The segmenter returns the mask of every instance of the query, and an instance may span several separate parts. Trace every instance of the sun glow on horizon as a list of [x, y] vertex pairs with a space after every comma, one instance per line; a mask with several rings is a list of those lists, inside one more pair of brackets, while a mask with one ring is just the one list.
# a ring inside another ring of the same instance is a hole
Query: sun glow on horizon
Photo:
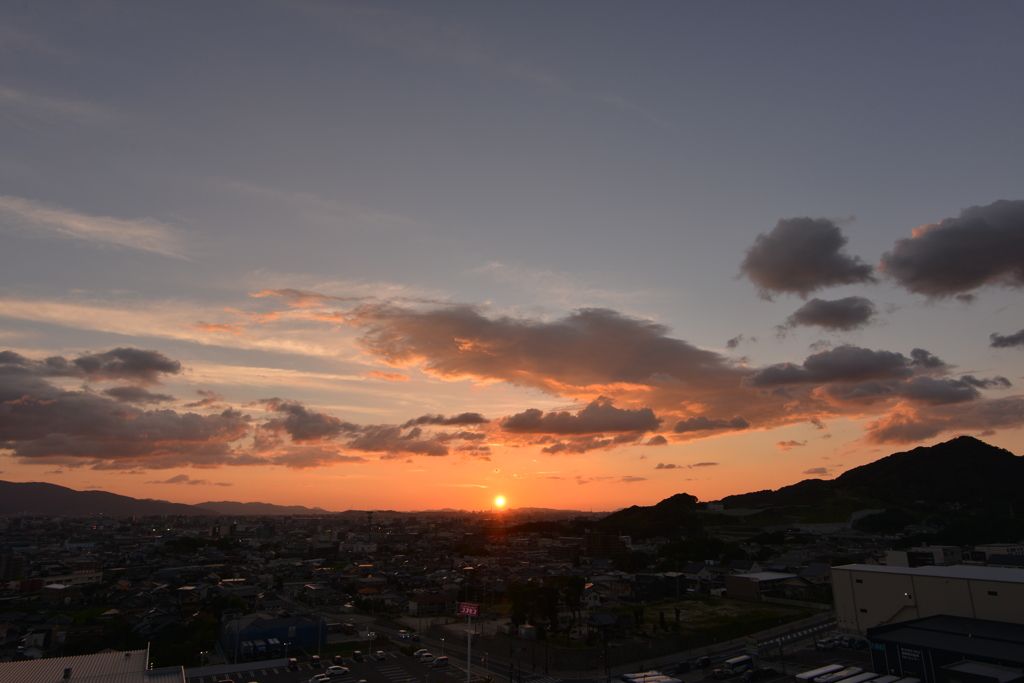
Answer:
[[498, 496], [494, 499], [494, 503], [497, 508], [502, 508], [506, 505], [506, 500], [504, 496]]

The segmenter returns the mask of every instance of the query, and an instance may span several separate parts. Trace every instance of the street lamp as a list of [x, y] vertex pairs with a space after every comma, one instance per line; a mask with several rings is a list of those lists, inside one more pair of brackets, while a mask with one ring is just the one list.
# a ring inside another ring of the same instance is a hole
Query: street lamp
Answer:
[[443, 638], [441, 638], [441, 655], [444, 655], [444, 645], [445, 639]]

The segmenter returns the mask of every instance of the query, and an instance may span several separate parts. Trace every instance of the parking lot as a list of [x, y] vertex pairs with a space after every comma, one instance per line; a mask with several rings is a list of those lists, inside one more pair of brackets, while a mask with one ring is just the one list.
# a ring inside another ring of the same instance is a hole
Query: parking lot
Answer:
[[[337, 676], [332, 679], [338, 683], [357, 683], [362, 680], [368, 683], [454, 683], [465, 680], [465, 673], [453, 667], [437, 668], [397, 653], [388, 653], [383, 660], [368, 658], [359, 663], [348, 657], [341, 659], [341, 665], [349, 669], [349, 674]], [[320, 667], [314, 667], [308, 662], [299, 662], [297, 671], [289, 671], [287, 666], [266, 667], [260, 662], [251, 662], [249, 668], [227, 674], [218, 674], [188, 677], [187, 683], [215, 683], [226, 680], [242, 683], [253, 681], [260, 683], [303, 683], [315, 675], [326, 672], [333, 663], [330, 658], [325, 658]]]

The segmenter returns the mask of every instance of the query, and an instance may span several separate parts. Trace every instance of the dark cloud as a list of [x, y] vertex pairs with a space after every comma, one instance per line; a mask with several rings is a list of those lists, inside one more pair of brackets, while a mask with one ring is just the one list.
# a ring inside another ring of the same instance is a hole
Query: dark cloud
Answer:
[[141, 387], [131, 386], [121, 386], [104, 390], [103, 393], [120, 402], [140, 404], [155, 404], [174, 400], [173, 396], [165, 394], [154, 394]]
[[716, 466], [720, 463], [714, 462], [699, 462], [694, 464], [687, 466], [691, 468]]
[[542, 433], [568, 435], [597, 434], [607, 432], [647, 432], [658, 428], [662, 422], [649, 407], [635, 410], [615, 408], [610, 399], [602, 397], [589, 404], [574, 415], [566, 411], [545, 413], [537, 409], [530, 409], [507, 418], [499, 424], [505, 431], [516, 433]]
[[647, 479], [643, 477], [639, 477], [627, 475], [620, 477], [617, 481], [620, 483], [633, 483], [637, 482], [646, 481]]
[[868, 324], [876, 311], [874, 304], [864, 297], [853, 296], [835, 300], [826, 300], [815, 298], [809, 301], [788, 317], [784, 327], [791, 328], [798, 326], [817, 326], [833, 330], [852, 330]]
[[739, 345], [745, 338], [743, 334], [741, 334], [726, 341], [726, 348], [731, 350], [737, 348]]
[[883, 255], [879, 269], [910, 291], [932, 297], [945, 297], [967, 292], [986, 285], [1024, 286], [1024, 200], [1001, 200], [985, 206], [973, 206], [962, 211], [959, 217], [947, 219], [915, 229], [911, 238], [898, 240], [892, 251]]
[[939, 368], [945, 366], [941, 360], [922, 349], [914, 349], [909, 358], [900, 353], [882, 350], [873, 350], [849, 345], [845, 345], [810, 355], [801, 366], [789, 363], [770, 366], [751, 375], [743, 381], [749, 386], [760, 388], [791, 384], [822, 384], [830, 382], [855, 382], [874, 379], [905, 379], [915, 374], [915, 366], [927, 368]]
[[665, 380], [685, 383], [690, 392], [720, 391], [724, 383], [737, 382], [743, 371], [720, 355], [667, 336], [668, 329], [664, 325], [629, 317], [608, 309], [582, 309], [554, 322], [505, 317], [490, 319], [471, 306], [448, 306], [423, 311], [411, 308], [380, 304], [360, 306], [345, 316], [348, 323], [363, 329], [362, 344], [373, 354], [394, 365], [416, 365], [429, 374], [448, 379], [472, 378], [505, 381], [515, 385], [537, 388], [556, 395], [567, 395], [599, 385], [622, 383], [647, 386]]
[[680, 466], [672, 463], [666, 464], [662, 463], [658, 463], [658, 465], [653, 469], [660, 470], [675, 469], [680, 468]]
[[916, 348], [911, 350], [911, 365], [931, 369], [940, 369], [946, 367], [946, 363], [926, 350], [920, 348]]
[[775, 293], [792, 293], [805, 296], [816, 290], [826, 287], [874, 281], [873, 268], [856, 257], [842, 253], [848, 240], [834, 222], [827, 219], [804, 218], [781, 219], [769, 234], [759, 234], [741, 265], [741, 270], [758, 288], [762, 297], [768, 299]]
[[985, 378], [979, 379], [970, 374], [961, 376], [960, 381], [968, 384], [971, 386], [982, 389], [993, 388], [1008, 388], [1013, 385], [1006, 377], [998, 376], [991, 378]]
[[990, 346], [996, 348], [1004, 348], [1024, 346], [1024, 329], [1013, 334], [1005, 336], [994, 333], [990, 335]]
[[825, 394], [838, 401], [871, 403], [875, 400], [882, 399], [898, 398], [921, 404], [938, 405], [973, 401], [982, 397], [978, 389], [1007, 388], [1011, 386], [1010, 381], [1003, 377], [977, 379], [972, 375], [965, 375], [958, 379], [946, 377], [915, 376], [905, 380], [871, 381], [848, 384], [829, 384], [824, 387]]
[[223, 400], [223, 398], [212, 391], [202, 390], [197, 390], [197, 394], [203, 397], [198, 401], [184, 404], [186, 408], [194, 408], [209, 407], [214, 405]]
[[142, 381], [148, 383], [157, 383], [159, 375], [166, 374], [176, 375], [182, 371], [180, 362], [170, 359], [158, 351], [129, 348], [116, 348], [107, 352], [82, 355], [71, 362], [91, 379], [125, 379]]
[[237, 411], [229, 410], [206, 416], [169, 410], [145, 410], [89, 391], [67, 391], [33, 379], [4, 377], [0, 384], [0, 448], [10, 449], [14, 456], [26, 461], [62, 458], [99, 468], [131, 469], [137, 467], [159, 469], [189, 465], [206, 466], [236, 463], [238, 455], [230, 444], [249, 433], [249, 418]]
[[157, 351], [131, 348], [117, 348], [103, 353], [84, 354], [70, 361], [60, 356], [49, 357], [41, 361], [31, 360], [11, 351], [0, 352], [0, 373], [40, 377], [77, 377], [95, 381], [106, 380], [127, 380], [150, 384], [158, 383], [159, 376], [165, 374], [180, 374], [181, 364]]
[[721, 419], [710, 419], [705, 416], [696, 416], [677, 422], [673, 429], [674, 433], [682, 433], [712, 430], [741, 430], [749, 428], [750, 424], [742, 416], [736, 416], [729, 420]]
[[899, 395], [909, 400], [934, 405], [972, 401], [980, 397], [980, 393], [974, 384], [970, 382], [948, 378], [934, 378], [926, 376], [917, 376], [899, 385]]
[[490, 421], [478, 413], [465, 412], [451, 417], [446, 417], [442, 415], [427, 414], [410, 420], [403, 424], [402, 427], [406, 428], [417, 425], [441, 425], [445, 426], [456, 425], [471, 425], [486, 424]]
[[829, 470], [824, 467], [819, 467], [817, 468], [812, 468], [804, 471], [801, 473], [808, 475], [829, 475]]
[[658, 434], [653, 436], [643, 445], [648, 446], [660, 446], [669, 444], [667, 438], [662, 435]]
[[260, 400], [270, 410], [284, 415], [284, 417], [272, 419], [263, 424], [262, 428], [273, 432], [286, 431], [294, 442], [330, 439], [345, 433], [353, 433], [359, 431], [359, 426], [322, 412], [312, 411], [297, 402], [273, 398]]
[[392, 454], [411, 454], [433, 456], [446, 456], [449, 451], [447, 446], [432, 438], [422, 438], [422, 430], [417, 427], [404, 434], [401, 427], [388, 425], [373, 425], [363, 427], [359, 436], [346, 444], [348, 448], [359, 451]]
[[[460, 430], [426, 434], [419, 425], [410, 429], [395, 425], [357, 425], [309, 408], [295, 401], [273, 398], [257, 402], [271, 413], [270, 419], [255, 424], [249, 416], [229, 408], [207, 415], [163, 409], [143, 409], [146, 404], [174, 399], [136, 386], [115, 387], [98, 393], [88, 388], [71, 392], [47, 381], [52, 377], [133, 378], [136, 382], [153, 380], [157, 371], [171, 371], [177, 364], [156, 352], [131, 354], [119, 349], [114, 352], [84, 356], [82, 364], [56, 357], [37, 362], [10, 351], [0, 352], [0, 446], [22, 461], [122, 470], [276, 464], [295, 468], [366, 462], [366, 458], [351, 451], [396, 454], [447, 455], [450, 447], [467, 456], [486, 459], [490, 453], [483, 432]], [[473, 425], [487, 422], [477, 413], [464, 413], [453, 417], [425, 416], [412, 420], [426, 425]], [[202, 400], [193, 405], [207, 407], [221, 399], [213, 393], [201, 391]], [[252, 447], [241, 440], [252, 437]]]
[[774, 443], [777, 447], [784, 451], [788, 451], [796, 447], [801, 447], [806, 446], [806, 441], [802, 442], [797, 441], [793, 440], [788, 440], [786, 441], [781, 441]]

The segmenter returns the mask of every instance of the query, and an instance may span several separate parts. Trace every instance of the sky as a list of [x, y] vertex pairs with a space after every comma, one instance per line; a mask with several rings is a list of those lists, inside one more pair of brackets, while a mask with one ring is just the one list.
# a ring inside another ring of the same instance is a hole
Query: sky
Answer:
[[0, 477], [189, 503], [230, 500], [349, 509], [493, 509], [500, 494], [511, 506], [605, 511], [689, 492], [703, 501], [835, 475], [890, 454], [968, 434], [1021, 455], [1024, 450], [1024, 125], [1024, 6], [1018, 3], [616, 2], [224, 2], [7, 3], [0, 7]]

